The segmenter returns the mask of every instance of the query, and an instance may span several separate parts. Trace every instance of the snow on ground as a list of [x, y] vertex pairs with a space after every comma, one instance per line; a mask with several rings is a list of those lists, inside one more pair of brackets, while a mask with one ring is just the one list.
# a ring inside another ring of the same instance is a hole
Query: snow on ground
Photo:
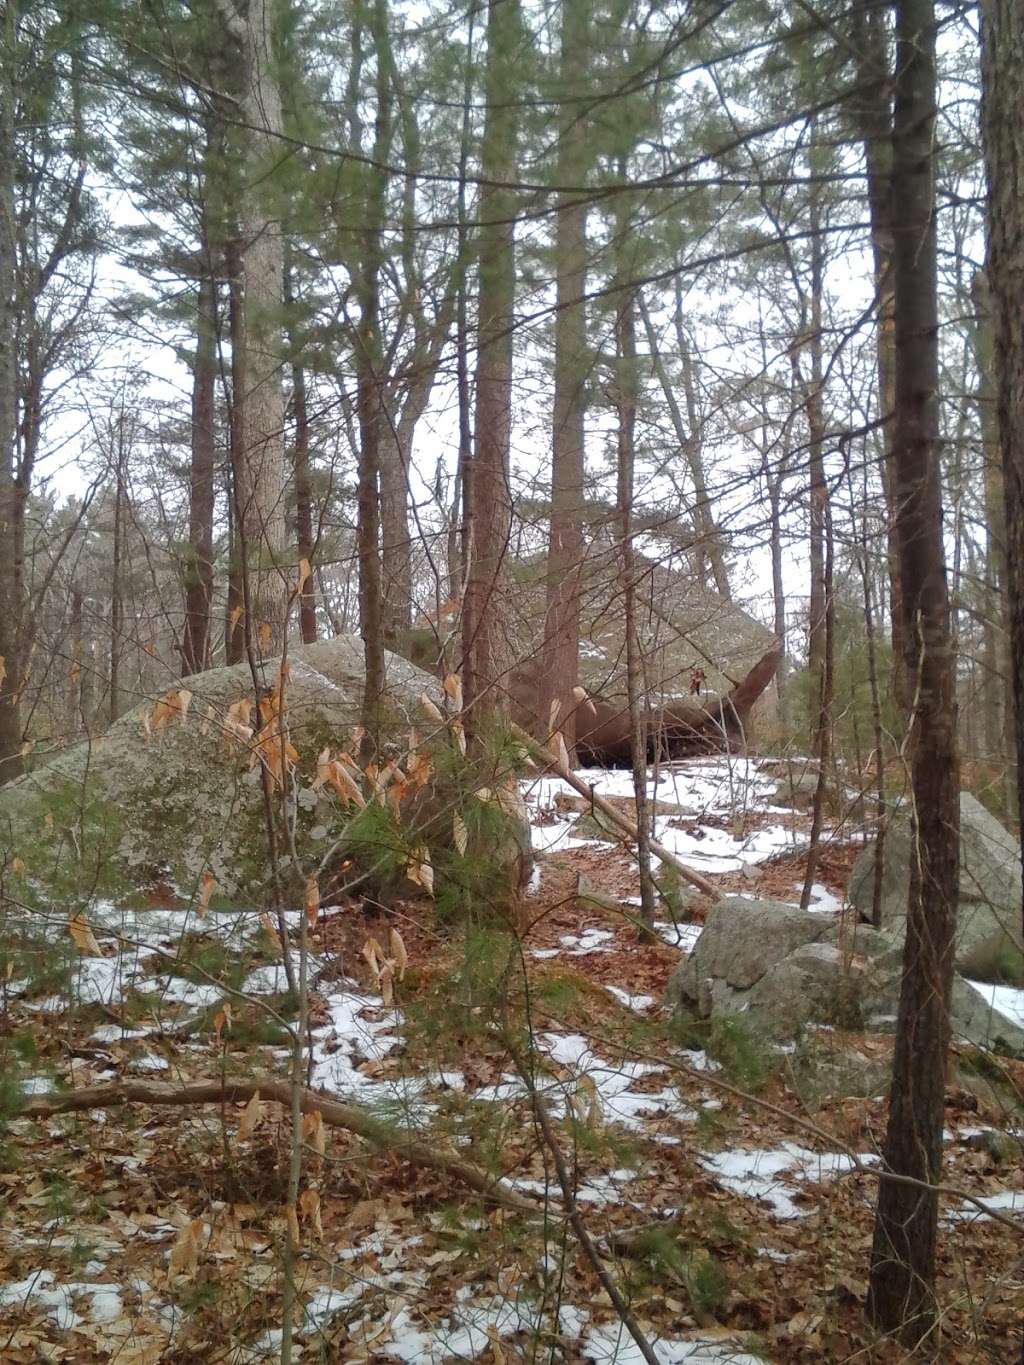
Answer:
[[[787, 1220], [805, 1216], [814, 1207], [808, 1200], [796, 1201], [801, 1181], [823, 1182], [854, 1170], [855, 1164], [851, 1157], [842, 1153], [817, 1153], [784, 1141], [778, 1149], [737, 1149], [701, 1156], [700, 1163], [714, 1175], [719, 1184], [735, 1193], [770, 1204], [774, 1217]], [[879, 1159], [873, 1153], [859, 1156], [861, 1163], [870, 1164]]]
[[[1005, 1214], [1010, 1214], [1024, 1219], [1024, 1190], [1002, 1190], [983, 1197], [979, 1200], [989, 1211]], [[982, 1211], [974, 1202], [966, 1201], [946, 1210], [944, 1216], [947, 1222], [969, 1222], [977, 1220], [987, 1220], [990, 1214]]]
[[[727, 1343], [698, 1336], [689, 1340], [654, 1340], [652, 1345], [661, 1365], [764, 1365], [763, 1357], [750, 1355]], [[644, 1356], [623, 1325], [618, 1323], [594, 1329], [588, 1334], [584, 1344], [584, 1358], [596, 1365], [644, 1365]]]
[[967, 979], [967, 983], [983, 997], [990, 1008], [998, 1012], [1020, 1027], [1024, 1029], [1024, 988], [986, 983]]
[[[739, 819], [747, 810], [781, 813], [787, 809], [770, 805], [769, 799], [777, 785], [777, 777], [761, 772], [757, 759], [724, 756], [688, 760], [661, 768], [646, 784], [650, 799], [678, 808], [675, 813], [655, 815], [654, 836], [672, 852], [698, 870], [711, 873], [736, 871], [798, 846], [803, 836], [781, 824], [739, 835], [706, 821], [709, 817]], [[558, 777], [543, 776], [523, 780], [521, 790], [532, 815], [532, 842], [535, 852], [558, 852], [602, 842], [574, 837], [575, 817], [566, 819], [555, 802], [560, 794], [578, 799], [580, 793]], [[579, 769], [577, 774], [599, 797], [633, 797], [632, 774], [624, 769]]]

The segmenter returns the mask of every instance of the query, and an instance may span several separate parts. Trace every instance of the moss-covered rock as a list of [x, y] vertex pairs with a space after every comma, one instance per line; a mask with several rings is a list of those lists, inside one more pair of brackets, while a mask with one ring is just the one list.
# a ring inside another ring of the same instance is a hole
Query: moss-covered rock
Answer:
[[[230, 900], [251, 896], [266, 886], [268, 877], [267, 836], [260, 763], [233, 707], [255, 695], [249, 665], [218, 668], [171, 685], [171, 694], [184, 687], [192, 694], [186, 711], [161, 709], [159, 698], [142, 702], [101, 735], [65, 752], [0, 791], [0, 843], [23, 863], [21, 900], [124, 895], [154, 881], [168, 882], [190, 897], [206, 871], [214, 876], [218, 895]], [[288, 781], [286, 806], [301, 861], [316, 866], [351, 814], [330, 790], [315, 790], [317, 756], [323, 748], [352, 748], [350, 733], [359, 718], [364, 675], [360, 639], [345, 636], [290, 651], [285, 696], [288, 736], [298, 756]], [[398, 656], [389, 655], [382, 715], [388, 735], [402, 741], [418, 715], [420, 694], [438, 692], [431, 677]], [[278, 682], [277, 662], [265, 666], [268, 690]], [[290, 847], [281, 848], [285, 866], [291, 857]]]

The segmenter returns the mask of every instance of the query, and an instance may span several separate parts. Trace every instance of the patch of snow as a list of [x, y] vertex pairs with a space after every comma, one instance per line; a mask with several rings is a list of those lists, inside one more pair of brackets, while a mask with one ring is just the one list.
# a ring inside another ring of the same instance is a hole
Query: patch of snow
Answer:
[[[809, 1211], [809, 1205], [794, 1202], [794, 1183], [809, 1180], [821, 1183], [854, 1169], [854, 1160], [844, 1153], [816, 1153], [785, 1141], [778, 1149], [737, 1149], [700, 1157], [700, 1162], [722, 1186], [738, 1194], [766, 1202], [771, 1206], [774, 1216], [786, 1220], [802, 1217]], [[874, 1154], [860, 1156], [861, 1162], [872, 1163], [879, 1159]]]
[[[843, 909], [843, 901], [837, 897], [822, 883], [812, 883], [811, 897], [808, 909], [815, 912], [830, 913], [837, 913]], [[803, 882], [796, 882], [793, 889], [803, 892]]]
[[24, 1095], [39, 1095], [51, 1093], [55, 1087], [51, 1078], [39, 1076], [23, 1078], [20, 1082], [20, 1089]]
[[[763, 1359], [743, 1352], [728, 1343], [698, 1336], [690, 1339], [652, 1340], [651, 1345], [661, 1365], [764, 1365]], [[583, 1344], [583, 1359], [599, 1365], [644, 1365], [644, 1356], [621, 1322], [610, 1325], [592, 1329]]]
[[541, 960], [546, 960], [560, 956], [561, 949], [530, 949], [530, 955], [536, 959]]
[[979, 982], [966, 978], [968, 984], [984, 998], [989, 1007], [1003, 1016], [1024, 1030], [1024, 988]]
[[801, 838], [798, 832], [781, 825], [755, 830], [745, 837], [737, 840], [728, 830], [696, 824], [690, 829], [680, 829], [668, 821], [676, 817], [658, 817], [655, 821], [655, 837], [671, 852], [697, 870], [713, 873], [737, 872], [745, 865], [754, 865], [796, 847]]
[[[979, 1198], [986, 1210], [1007, 1214], [1024, 1216], [1024, 1190], [1004, 1190]], [[945, 1219], [949, 1222], [966, 1222], [978, 1220], [988, 1220], [990, 1214], [979, 1209], [976, 1204], [966, 1201], [945, 1211]]]
[[[518, 1297], [490, 1296], [473, 1301], [473, 1286], [464, 1286], [457, 1291], [450, 1315], [438, 1323], [420, 1325], [409, 1307], [400, 1307], [389, 1323], [389, 1338], [374, 1336], [372, 1328], [368, 1333], [380, 1353], [394, 1356], [405, 1362], [439, 1362], [454, 1359], [473, 1360], [489, 1347], [493, 1335], [500, 1337], [521, 1333], [532, 1337], [544, 1327], [547, 1315], [542, 1315], [536, 1303], [524, 1295]], [[587, 1317], [579, 1310], [567, 1305], [559, 1311], [558, 1331], [570, 1337], [578, 1337]], [[354, 1327], [351, 1340], [359, 1342]]]
[[117, 1024], [106, 1024], [100, 1026], [90, 1035], [91, 1041], [108, 1044], [128, 1041], [147, 1037], [153, 1030], [147, 1028], [137, 1029], [129, 1029]]
[[34, 1302], [42, 1306], [53, 1323], [60, 1331], [70, 1331], [81, 1325], [83, 1320], [73, 1307], [74, 1297], [90, 1297], [90, 1317], [97, 1323], [116, 1321], [122, 1314], [120, 1291], [116, 1285], [79, 1282], [56, 1284], [54, 1273], [46, 1269], [30, 1273], [23, 1281], [0, 1286], [0, 1306]]
[[703, 925], [695, 923], [673, 923], [662, 921], [656, 921], [653, 927], [655, 932], [666, 942], [672, 946], [679, 947], [682, 953], [688, 953], [692, 952], [703, 930]]
[[536, 896], [540, 890], [542, 871], [539, 863], [535, 863], [532, 868], [529, 880], [526, 889], [525, 894], [530, 897]]
[[565, 951], [565, 955], [574, 957], [590, 955], [594, 953], [611, 951], [610, 940], [614, 940], [614, 934], [610, 931], [591, 928], [585, 930], [579, 935], [570, 934], [562, 935], [559, 940]]
[[618, 987], [608, 985], [604, 988], [623, 1004], [626, 1008], [638, 1012], [643, 1012], [655, 1004], [655, 998], [644, 994], [634, 995]]
[[550, 854], [565, 851], [573, 848], [607, 846], [603, 840], [574, 837], [575, 820], [556, 819], [553, 823], [542, 825], [531, 823], [531, 847], [534, 852]]
[[131, 1064], [133, 1069], [145, 1072], [155, 1073], [169, 1070], [169, 1063], [166, 1058], [154, 1054], [150, 1054], [134, 1059]]
[[141, 993], [160, 995], [163, 1002], [182, 1005], [189, 1009], [201, 1010], [219, 1003], [225, 998], [225, 990], [220, 986], [213, 983], [192, 981], [184, 977], [171, 975], [157, 978], [150, 978], [133, 983], [135, 989]]

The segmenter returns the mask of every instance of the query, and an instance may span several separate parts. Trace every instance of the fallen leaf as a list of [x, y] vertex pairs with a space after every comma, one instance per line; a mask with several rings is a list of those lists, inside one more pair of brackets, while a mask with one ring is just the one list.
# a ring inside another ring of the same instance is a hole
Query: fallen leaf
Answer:
[[468, 832], [464, 819], [457, 811], [453, 816], [453, 838], [455, 846], [460, 855], [465, 855], [468, 843]]
[[199, 895], [196, 906], [196, 912], [200, 917], [204, 916], [209, 907], [210, 900], [216, 885], [216, 880], [210, 869], [205, 869], [200, 879]]

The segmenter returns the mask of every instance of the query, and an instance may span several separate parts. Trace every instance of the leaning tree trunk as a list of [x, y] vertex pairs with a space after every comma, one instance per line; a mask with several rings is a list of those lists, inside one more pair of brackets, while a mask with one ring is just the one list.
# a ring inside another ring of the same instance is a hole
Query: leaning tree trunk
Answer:
[[[289, 314], [289, 347], [291, 354], [292, 388], [293, 454], [296, 548], [299, 561], [305, 560], [312, 568], [314, 552], [313, 501], [309, 445], [309, 420], [306, 375], [302, 352], [302, 341], [296, 316], [293, 274], [290, 262], [286, 260], [284, 280], [284, 301]], [[303, 644], [315, 643], [318, 637], [314, 575], [310, 572], [299, 595], [299, 614], [300, 636]]]
[[[561, 731], [570, 760], [574, 762], [576, 723], [573, 696], [578, 677], [580, 620], [580, 583], [583, 555], [583, 512], [587, 362], [586, 329], [587, 203], [577, 192], [561, 194], [555, 232], [556, 310], [554, 324], [554, 395], [552, 419], [552, 471], [550, 522], [546, 569], [546, 612], [539, 711], [551, 729]], [[562, 7], [561, 54], [562, 86], [568, 98], [560, 138], [556, 175], [559, 185], [581, 186], [587, 167], [587, 126], [573, 95], [583, 96], [587, 77], [588, 14], [589, 0], [564, 0]]]
[[1017, 0], [982, 0], [983, 126], [989, 193], [988, 279], [995, 336], [995, 379], [1006, 532], [1005, 551], [1007, 602], [1016, 722], [1018, 808], [1024, 812], [1024, 209], [1019, 190], [1024, 180], [1024, 126], [1020, 117], [1024, 104], [1024, 15]]
[[884, 1159], [886, 1168], [902, 1180], [880, 1180], [867, 1307], [877, 1325], [913, 1346], [936, 1333], [935, 1269], [945, 1081], [949, 1039], [949, 1006], [959, 874], [959, 777], [956, 738], [955, 665], [944, 555], [938, 408], [939, 375], [934, 156], [936, 81], [934, 0], [901, 0], [897, 7], [897, 69], [893, 141], [892, 229], [895, 320], [895, 414], [893, 452], [906, 668], [916, 702], [910, 720], [912, 849], [907, 926]]
[[514, 198], [501, 184], [513, 178], [515, 163], [515, 117], [511, 97], [519, 18], [519, 0], [487, 0], [486, 116], [481, 154], [481, 183], [478, 196], [479, 256], [475, 437], [470, 479], [464, 486], [470, 547], [466, 572], [463, 618], [463, 690], [469, 738], [477, 739], [488, 718], [503, 712], [507, 670], [503, 581], [511, 524], [511, 501], [509, 481], [513, 362], [513, 315], [515, 291]]

